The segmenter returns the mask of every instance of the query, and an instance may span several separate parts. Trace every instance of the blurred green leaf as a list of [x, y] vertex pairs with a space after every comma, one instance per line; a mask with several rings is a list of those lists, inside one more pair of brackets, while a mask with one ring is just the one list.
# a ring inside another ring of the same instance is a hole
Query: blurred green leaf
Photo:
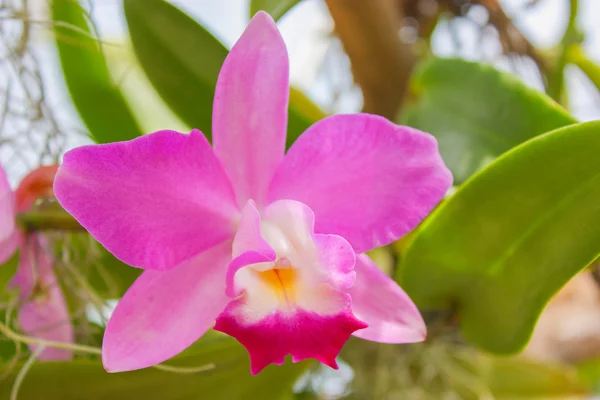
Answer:
[[104, 143], [132, 139], [142, 134], [123, 96], [116, 85], [112, 82], [102, 50], [97, 40], [92, 35], [87, 20], [87, 14], [76, 0], [53, 0], [51, 8], [58, 52], [67, 87], [76, 109], [87, 127], [94, 141]]
[[301, 1], [299, 0], [250, 0], [250, 17], [254, 16], [255, 13], [261, 10], [268, 12], [276, 22], [279, 19], [297, 4]]
[[424, 309], [444, 308], [453, 305], [457, 308], [463, 333], [469, 341], [491, 352], [508, 353], [521, 349], [529, 339], [536, 321], [546, 303], [568, 280], [594, 260], [600, 251], [600, 122], [591, 122], [566, 127], [536, 138], [507, 153], [469, 180], [421, 225], [405, 254], [396, 277], [416, 303]]
[[191, 127], [199, 129], [210, 139], [211, 135], [211, 124], [212, 104], [216, 81], [221, 66], [228, 52], [224, 45], [198, 23], [177, 8], [162, 0], [124, 0], [124, 10], [134, 50], [144, 71], [155, 88], [166, 103], [183, 121]]
[[583, 399], [587, 397], [588, 390], [573, 368], [560, 365], [554, 365], [517, 358], [498, 358], [488, 357], [489, 366], [485, 374], [484, 378], [496, 400], [543, 399], [549, 399], [564, 400], [568, 398], [573, 398]]
[[189, 128], [173, 111], [164, 101], [155, 89], [140, 65], [133, 49], [131, 42], [127, 36], [120, 46], [106, 46], [105, 54], [110, 72], [120, 83], [124, 95], [143, 132], [155, 132], [166, 128], [180, 132], [188, 132]]
[[288, 118], [288, 130], [286, 140], [286, 146], [289, 148], [302, 133], [311, 125], [315, 122], [326, 117], [326, 115], [320, 108], [298, 89], [291, 87], [290, 90], [290, 100]]
[[[189, 126], [200, 130], [211, 140], [211, 129], [212, 103], [218, 74], [228, 52], [224, 45], [203, 27], [187, 15], [164, 0], [124, 0], [125, 13], [134, 50], [143, 69], [157, 91], [170, 108]], [[309, 115], [303, 113], [305, 106], [291, 103], [288, 121], [288, 145], [292, 142], [309, 126], [314, 122]]]
[[600, 91], [600, 67], [588, 58], [587, 57], [580, 46], [571, 46], [567, 54], [567, 61], [577, 66], [588, 78], [596, 88]]
[[467, 349], [460, 349], [449, 353], [450, 364], [443, 367], [443, 374], [456, 392], [461, 394], [461, 398], [476, 400], [487, 398], [498, 400], [545, 400], [586, 399], [590, 391], [579, 377], [575, 368], [565, 365], [544, 363], [519, 357], [497, 357]]
[[6, 293], [6, 289], [8, 284], [17, 271], [19, 259], [19, 251], [16, 251], [6, 262], [0, 265], [0, 298], [3, 302], [2, 294]]
[[545, 399], [564, 400], [570, 396], [583, 400], [589, 391], [572, 366], [557, 364], [548, 364], [516, 357], [499, 357], [478, 351], [469, 346], [457, 343], [453, 340], [430, 340], [424, 343], [407, 346], [392, 346], [361, 340], [351, 339], [343, 349], [342, 358], [353, 366], [354, 377], [351, 383], [351, 394], [348, 398], [353, 400], [374, 399], [435, 399], [488, 400]]
[[[163, 371], [153, 368], [130, 372], [111, 374], [105, 372], [99, 361], [80, 360], [69, 362], [52, 362], [36, 363], [27, 374], [19, 392], [18, 400], [59, 399], [63, 400], [148, 399], [167, 399], [172, 400], [205, 399], [224, 400], [247, 399], [282, 400], [292, 396], [292, 385], [306, 367], [308, 363], [293, 364], [289, 363], [283, 366], [270, 366], [258, 375], [253, 377], [249, 374], [249, 360], [244, 348], [231, 338], [218, 335], [209, 335], [167, 364], [176, 366], [197, 367], [214, 363], [216, 368], [201, 373], [185, 374]], [[8, 399], [18, 367], [10, 373], [7, 380], [0, 384], [0, 399]]]
[[400, 123], [434, 134], [438, 140], [442, 157], [454, 175], [455, 183], [461, 183], [479, 169], [513, 147], [539, 134], [567, 125], [573, 124], [577, 121], [550, 98], [526, 85], [510, 74], [502, 73], [491, 66], [458, 59], [434, 59], [424, 64], [416, 73], [412, 82], [412, 89], [416, 98], [406, 105]]
[[[19, 258], [19, 251], [17, 251], [12, 257], [2, 264], [0, 264], [0, 303], [8, 305], [11, 297], [16, 295], [16, 290], [10, 290], [7, 286], [17, 271]], [[15, 343], [4, 337], [0, 337], [0, 362], [9, 361], [15, 354]], [[5, 307], [0, 306], [0, 321], [4, 322], [6, 317], [6, 311]]]
[[577, 366], [578, 373], [580, 378], [587, 386], [590, 390], [597, 394], [600, 394], [600, 359], [586, 361]]

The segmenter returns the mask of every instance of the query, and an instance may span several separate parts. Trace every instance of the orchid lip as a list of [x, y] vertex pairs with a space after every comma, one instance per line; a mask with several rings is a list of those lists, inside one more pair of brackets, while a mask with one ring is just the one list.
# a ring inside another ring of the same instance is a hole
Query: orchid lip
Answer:
[[[242, 211], [242, 216], [233, 245], [235, 258], [230, 264], [228, 287], [234, 286], [239, 296], [233, 299], [217, 320], [216, 329], [233, 336], [245, 345], [251, 356], [253, 373], [270, 363], [280, 364], [288, 353], [297, 361], [307, 358], [316, 358], [335, 369], [335, 358], [345, 342], [354, 331], [368, 326], [353, 316], [350, 297], [344, 292], [352, 285], [355, 256], [350, 244], [342, 238], [334, 235], [319, 235], [314, 233], [314, 215], [307, 205], [291, 200], [281, 200], [268, 205], [261, 214], [253, 201], [249, 201]], [[314, 333], [326, 325], [332, 333], [330, 337]], [[268, 351], [271, 341], [277, 341], [272, 350]]]

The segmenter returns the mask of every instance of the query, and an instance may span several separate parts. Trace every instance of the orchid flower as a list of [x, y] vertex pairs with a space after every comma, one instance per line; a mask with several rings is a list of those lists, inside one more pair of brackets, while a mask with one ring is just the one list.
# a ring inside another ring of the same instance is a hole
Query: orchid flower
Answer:
[[[64, 296], [55, 276], [53, 264], [46, 239], [41, 233], [26, 233], [16, 225], [16, 213], [28, 211], [38, 198], [51, 193], [52, 183], [57, 169], [56, 165], [37, 168], [24, 178], [16, 192], [12, 192], [5, 172], [0, 166], [0, 265], [8, 260], [16, 250], [20, 250], [17, 271], [8, 286], [19, 289], [20, 306], [18, 316], [18, 322], [23, 332], [30, 336], [46, 340], [67, 343], [74, 343], [74, 333]], [[43, 350], [38, 357], [41, 361], [51, 361], [70, 360], [73, 352], [49, 347]], [[36, 345], [31, 345], [30, 350], [35, 351]]]
[[284, 155], [289, 91], [289, 66], [285, 44], [271, 16], [259, 11], [234, 46], [223, 64], [217, 83], [213, 113], [213, 148], [198, 129], [188, 134], [162, 130], [127, 142], [84, 146], [67, 152], [53, 185], [58, 200], [92, 236], [123, 262], [145, 270], [121, 299], [108, 322], [104, 336], [102, 357], [105, 368], [112, 372], [132, 370], [155, 365], [181, 352], [212, 327], [236, 338], [249, 352], [253, 375], [271, 363], [281, 365], [290, 353], [294, 362], [312, 357], [336, 369], [336, 357], [350, 335], [387, 344], [424, 341], [427, 331], [419, 311], [400, 287], [376, 267], [363, 252], [391, 243], [418, 225], [443, 197], [453, 178], [441, 160], [435, 139], [428, 134], [394, 124], [378, 116], [363, 114], [329, 116], [310, 127]]

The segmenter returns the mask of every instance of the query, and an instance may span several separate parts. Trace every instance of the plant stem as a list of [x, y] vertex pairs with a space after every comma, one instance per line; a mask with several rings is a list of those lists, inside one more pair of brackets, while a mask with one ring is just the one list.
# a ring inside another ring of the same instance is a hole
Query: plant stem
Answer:
[[70, 215], [63, 211], [52, 211], [32, 211], [18, 214], [17, 219], [18, 223], [27, 231], [30, 232], [44, 230], [57, 230], [82, 231], [85, 229]]
[[559, 103], [563, 105], [566, 103], [564, 95], [564, 70], [568, 60], [568, 54], [570, 50], [574, 45], [578, 45], [583, 39], [581, 34], [577, 26], [578, 0], [571, 0], [570, 3], [569, 17], [567, 26], [559, 46], [559, 52], [556, 64], [548, 76], [548, 94]]
[[101, 355], [101, 350], [100, 348], [84, 345], [51, 341], [21, 335], [13, 331], [4, 324], [0, 323], [0, 333], [12, 340], [30, 345], [42, 346], [69, 350], [91, 354]]

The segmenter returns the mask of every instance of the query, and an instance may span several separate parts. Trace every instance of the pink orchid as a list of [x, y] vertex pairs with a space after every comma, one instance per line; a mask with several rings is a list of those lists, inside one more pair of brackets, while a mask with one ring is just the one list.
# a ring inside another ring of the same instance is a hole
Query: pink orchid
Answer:
[[351, 334], [364, 339], [388, 343], [422, 342], [427, 329], [416, 307], [398, 285], [375, 266], [363, 252], [393, 242], [419, 224], [445, 194], [453, 178], [441, 160], [434, 137], [410, 128], [398, 126], [380, 117], [366, 114], [330, 116], [311, 126], [284, 155], [289, 91], [289, 70], [286, 46], [272, 18], [262, 11], [256, 15], [224, 61], [218, 80], [213, 109], [213, 149], [200, 131], [187, 134], [164, 130], [126, 142], [79, 147], [66, 153], [53, 187], [60, 203], [108, 250], [123, 262], [145, 270], [119, 302], [107, 326], [103, 344], [103, 364], [111, 372], [133, 370], [157, 364], [181, 352], [212, 327], [236, 338], [249, 351], [253, 375], [271, 363], [282, 364], [289, 353], [294, 362], [312, 357], [336, 369], [336, 356]]
[[[4, 171], [0, 166], [0, 238], [0, 265], [8, 260], [16, 250], [20, 249], [17, 272], [8, 286], [19, 288], [20, 307], [18, 317], [18, 323], [25, 334], [41, 339], [67, 343], [73, 343], [74, 339], [73, 329], [64, 297], [55, 275], [52, 259], [48, 247], [46, 238], [41, 234], [25, 233], [16, 224], [16, 214], [29, 210], [37, 199], [51, 191], [53, 179], [57, 169], [56, 165], [38, 168], [25, 177], [14, 194], [11, 189]], [[46, 361], [68, 360], [72, 358], [72, 352], [61, 349], [47, 348], [40, 353], [38, 359]], [[32, 344], [31, 351], [35, 350], [36, 346]]]

